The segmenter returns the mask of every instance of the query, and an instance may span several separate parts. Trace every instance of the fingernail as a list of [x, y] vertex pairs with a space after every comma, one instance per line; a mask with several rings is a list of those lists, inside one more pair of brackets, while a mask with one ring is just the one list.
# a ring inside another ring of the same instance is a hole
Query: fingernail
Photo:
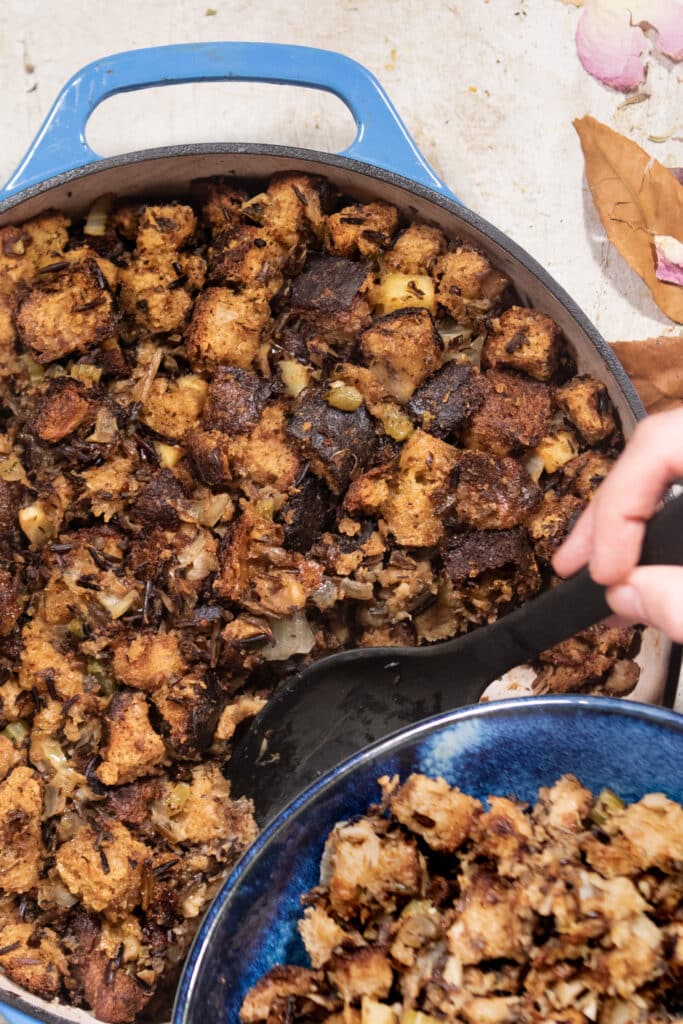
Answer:
[[616, 614], [633, 622], [643, 622], [645, 618], [645, 609], [640, 595], [637, 589], [630, 585], [618, 585], [607, 589], [607, 602]]

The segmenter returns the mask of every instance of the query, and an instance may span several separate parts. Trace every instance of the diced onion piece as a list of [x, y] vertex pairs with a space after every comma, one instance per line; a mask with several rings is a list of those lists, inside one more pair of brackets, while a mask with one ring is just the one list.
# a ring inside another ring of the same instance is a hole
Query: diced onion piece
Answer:
[[209, 495], [187, 503], [186, 511], [190, 520], [204, 526], [213, 527], [226, 515], [226, 521], [231, 518], [234, 509], [232, 500], [228, 494]]
[[36, 383], [40, 381], [44, 378], [46, 371], [44, 367], [35, 361], [27, 354], [23, 354], [20, 359], [24, 364], [30, 380], [32, 383]]
[[327, 404], [342, 411], [351, 412], [359, 408], [363, 401], [361, 393], [352, 385], [346, 384], [341, 381], [333, 381], [325, 397]]
[[98, 410], [95, 422], [95, 427], [92, 433], [86, 440], [96, 443], [110, 443], [117, 439], [118, 431], [118, 424], [113, 410], [106, 405], [102, 405]]
[[208, 384], [204, 379], [197, 375], [193, 374], [189, 374], [178, 378], [177, 385], [180, 390], [188, 392], [194, 395], [198, 404], [202, 405], [206, 397], [208, 390]]
[[6, 481], [18, 481], [30, 486], [30, 482], [26, 476], [25, 470], [21, 461], [17, 455], [12, 452], [7, 458], [0, 460], [0, 478]]
[[197, 581], [205, 579], [211, 572], [218, 569], [218, 562], [212, 549], [209, 545], [210, 536], [201, 530], [195, 539], [178, 553], [178, 563], [181, 568], [187, 568], [186, 578], [191, 581]]
[[361, 1020], [360, 1024], [396, 1024], [397, 1017], [395, 1012], [391, 1006], [381, 1003], [376, 1000], [364, 995], [361, 1000]]
[[291, 397], [296, 398], [307, 386], [309, 382], [309, 367], [294, 360], [283, 360], [277, 363], [286, 393]]
[[67, 759], [61, 746], [54, 738], [39, 736], [32, 739], [30, 753], [30, 761], [44, 770], [51, 770], [56, 774], [64, 771], [67, 766]]
[[109, 612], [112, 618], [117, 619], [124, 615], [136, 602], [138, 596], [136, 590], [131, 590], [122, 596], [116, 596], [102, 591], [97, 593], [96, 596], [101, 605]]
[[169, 815], [174, 816], [180, 812], [189, 798], [191, 791], [191, 786], [187, 783], [180, 782], [173, 786], [165, 798], [165, 802]]
[[37, 547], [44, 546], [55, 533], [55, 523], [49, 518], [49, 513], [43, 502], [39, 500], [28, 506], [19, 510], [18, 515], [19, 524], [22, 530], [31, 543]]
[[162, 467], [171, 469], [175, 467], [183, 455], [184, 450], [183, 447], [166, 444], [162, 442], [153, 442], [159, 457], [160, 463]]
[[618, 813], [624, 809], [625, 805], [621, 798], [609, 788], [605, 788], [600, 793], [589, 815], [590, 820], [595, 824], [599, 826], [604, 824], [611, 816]]
[[579, 447], [576, 437], [570, 432], [562, 429], [555, 434], [546, 436], [534, 450], [534, 454], [541, 458], [546, 473], [551, 474], [573, 459], [579, 453]]
[[382, 275], [378, 284], [372, 288], [370, 297], [375, 306], [375, 313], [386, 314], [401, 309], [418, 307], [428, 309], [431, 313], [436, 314], [436, 297], [434, 283], [431, 277], [427, 275], [404, 274], [396, 272]]
[[11, 722], [2, 730], [2, 734], [13, 743], [17, 746], [21, 744], [30, 731], [28, 726], [22, 719], [15, 722]]
[[284, 661], [297, 654], [307, 654], [312, 650], [315, 644], [315, 637], [304, 612], [300, 610], [291, 615], [279, 620], [274, 620], [271, 624], [275, 644], [263, 649], [262, 654], [267, 661]]
[[101, 368], [92, 364], [82, 363], [75, 363], [70, 370], [70, 375], [75, 379], [88, 386], [92, 386], [99, 383], [103, 372]]
[[538, 482], [545, 468], [545, 464], [543, 458], [533, 450], [532, 453], [523, 460], [523, 463], [529, 475], [534, 482]]
[[379, 418], [386, 435], [399, 442], [406, 440], [414, 430], [414, 426], [409, 416], [404, 413], [400, 408], [392, 403], [383, 403], [380, 409], [377, 410], [379, 414]]
[[105, 194], [96, 199], [88, 212], [83, 231], [85, 235], [98, 236], [102, 236], [106, 233], [108, 216], [113, 202], [113, 195], [109, 194]]

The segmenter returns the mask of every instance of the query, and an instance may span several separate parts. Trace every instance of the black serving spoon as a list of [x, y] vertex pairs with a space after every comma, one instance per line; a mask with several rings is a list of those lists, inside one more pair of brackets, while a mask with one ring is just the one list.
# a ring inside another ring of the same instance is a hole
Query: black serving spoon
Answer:
[[[610, 615], [603, 587], [593, 582], [586, 568], [498, 621], [455, 640], [418, 648], [394, 647], [354, 649], [322, 658], [285, 683], [238, 737], [228, 768], [233, 794], [252, 797], [258, 824], [265, 824], [317, 777], [369, 744], [405, 726], [455, 708], [477, 702], [489, 684], [510, 669], [538, 656], [541, 652]], [[683, 564], [683, 495], [666, 502], [647, 525], [640, 564]]]

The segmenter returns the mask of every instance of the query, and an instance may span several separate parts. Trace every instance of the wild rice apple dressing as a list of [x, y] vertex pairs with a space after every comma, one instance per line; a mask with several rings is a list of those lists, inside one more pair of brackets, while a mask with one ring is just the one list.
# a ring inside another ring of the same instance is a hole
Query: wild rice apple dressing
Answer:
[[541, 788], [534, 807], [510, 797], [490, 796], [486, 806], [440, 779], [414, 774], [401, 786], [397, 777], [380, 779], [383, 800], [363, 817], [337, 824], [327, 839], [321, 866], [321, 884], [301, 899], [305, 909], [298, 927], [312, 967], [276, 966], [249, 989], [240, 1012], [241, 1024], [296, 1024], [439, 1024], [440, 1020], [465, 1024], [662, 1024], [682, 1019], [683, 939], [680, 906], [683, 889], [683, 807], [656, 792], [627, 807], [610, 789], [595, 797], [572, 775], [564, 775], [551, 787]]
[[[306, 661], [350, 645], [419, 644], [439, 641], [494, 619], [552, 582], [549, 558], [609, 468], [622, 440], [605, 386], [576, 372], [555, 322], [516, 303], [508, 282], [481, 253], [426, 224], [406, 223], [388, 203], [349, 203], [323, 179], [296, 173], [276, 176], [256, 195], [219, 180], [195, 183], [191, 204], [99, 199], [84, 223], [53, 210], [0, 233], [0, 970], [36, 994], [88, 1007], [102, 1020], [115, 1022], [160, 1015], [203, 909], [256, 832], [248, 803], [232, 800], [222, 773], [238, 723], [256, 713], [281, 678]], [[553, 650], [538, 665], [537, 690], [626, 693], [636, 684], [632, 630], [599, 626]]]

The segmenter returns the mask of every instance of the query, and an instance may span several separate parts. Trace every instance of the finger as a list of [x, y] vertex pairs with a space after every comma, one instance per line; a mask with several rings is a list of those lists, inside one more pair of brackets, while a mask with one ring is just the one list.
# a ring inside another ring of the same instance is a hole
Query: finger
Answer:
[[580, 516], [569, 535], [555, 553], [552, 560], [553, 569], [559, 575], [563, 577], [572, 575], [588, 563], [592, 553], [594, 522], [594, 506], [591, 502]]
[[590, 572], [594, 580], [607, 585], [616, 584], [637, 564], [644, 532], [644, 523], [653, 514], [667, 486], [683, 473], [683, 408], [647, 418], [639, 425], [623, 453], [596, 493], [592, 503], [595, 504], [593, 545], [590, 561]]
[[637, 622], [652, 625], [661, 629], [674, 641], [683, 643], [683, 567], [673, 566], [638, 566], [628, 575], [624, 583], [608, 588], [606, 594], [608, 603], [613, 612], [632, 623]]

